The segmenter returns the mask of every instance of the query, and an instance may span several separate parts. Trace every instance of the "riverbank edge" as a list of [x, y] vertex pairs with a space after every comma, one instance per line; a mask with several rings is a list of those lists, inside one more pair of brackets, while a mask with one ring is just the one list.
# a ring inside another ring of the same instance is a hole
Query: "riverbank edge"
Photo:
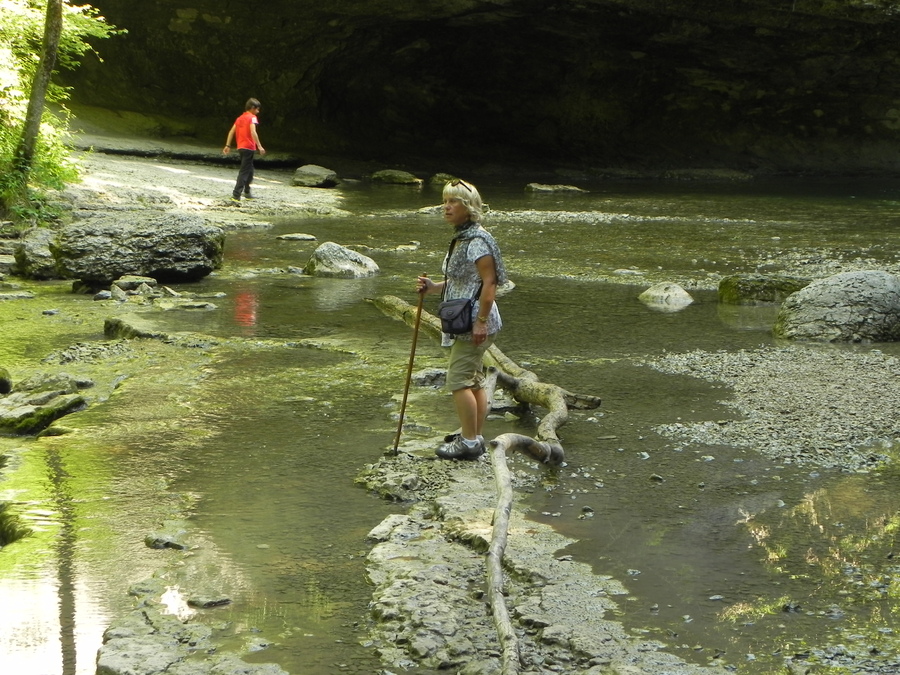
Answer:
[[[474, 163], [456, 158], [451, 168], [455, 173], [482, 180], [493, 176], [551, 183], [566, 181], [577, 183], [604, 181], [689, 183], [694, 182], [731, 183], [745, 183], [760, 179], [800, 178], [809, 179], [895, 179], [900, 177], [900, 171], [856, 171], [850, 172], [824, 171], [818, 172], [749, 170], [745, 168], [672, 166], [575, 166], [547, 163], [538, 165], [492, 163]], [[118, 135], [99, 129], [92, 129], [71, 135], [71, 145], [75, 150], [117, 156], [126, 156], [150, 159], [169, 159], [213, 165], [237, 166], [237, 156], [223, 156], [221, 148], [187, 140]], [[447, 171], [447, 162], [436, 162], [432, 159], [411, 156], [383, 159], [364, 159], [338, 155], [306, 154], [274, 151], [255, 159], [255, 167], [265, 169], [293, 169], [310, 164], [323, 166], [336, 171], [341, 179], [360, 180], [381, 169], [400, 169], [425, 177]]]

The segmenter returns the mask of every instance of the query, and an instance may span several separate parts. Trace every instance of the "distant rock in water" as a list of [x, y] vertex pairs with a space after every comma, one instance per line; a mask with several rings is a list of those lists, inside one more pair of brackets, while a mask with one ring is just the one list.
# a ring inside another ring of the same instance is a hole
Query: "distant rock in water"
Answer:
[[372, 182], [378, 183], [404, 185], [420, 186], [425, 182], [407, 171], [387, 169], [378, 171], [371, 175]]
[[379, 272], [379, 267], [372, 259], [348, 248], [339, 245], [333, 242], [325, 242], [316, 249], [304, 268], [304, 273], [313, 276], [349, 278], [361, 278], [373, 276]]
[[576, 186], [563, 184], [550, 184], [530, 183], [525, 186], [525, 192], [544, 193], [584, 193], [588, 191]]
[[300, 167], [295, 170], [292, 181], [293, 186], [312, 187], [318, 187], [323, 188], [336, 186], [338, 182], [337, 172], [318, 165], [309, 164]]
[[668, 282], [663, 282], [653, 286], [642, 293], [637, 297], [640, 301], [654, 309], [671, 312], [678, 311], [685, 308], [693, 302], [692, 296], [685, 291], [680, 285]]
[[789, 296], [782, 305], [775, 322], [774, 333], [776, 337], [791, 339], [833, 342], [880, 342], [900, 340], [900, 278], [883, 271], [861, 271], [843, 273], [813, 282], [801, 290]]
[[314, 235], [305, 233], [290, 233], [277, 236], [276, 239], [284, 241], [314, 241], [318, 238]]
[[718, 288], [719, 302], [728, 304], [749, 305], [768, 303], [780, 303], [791, 294], [800, 290], [810, 283], [810, 279], [780, 275], [740, 274], [723, 278], [720, 282]]

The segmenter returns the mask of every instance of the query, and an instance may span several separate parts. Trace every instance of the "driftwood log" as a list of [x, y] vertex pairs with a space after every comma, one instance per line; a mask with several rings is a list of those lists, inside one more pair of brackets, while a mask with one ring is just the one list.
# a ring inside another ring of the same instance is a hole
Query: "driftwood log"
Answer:
[[[486, 353], [485, 362], [488, 367], [485, 385], [488, 401], [492, 402], [495, 389], [499, 386], [509, 392], [519, 403], [538, 405], [550, 411], [541, 419], [535, 438], [513, 433], [505, 433], [490, 441], [492, 465], [498, 492], [498, 500], [493, 517], [492, 534], [486, 561], [488, 598], [502, 651], [502, 675], [518, 675], [522, 669], [519, 646], [506, 604], [503, 589], [503, 562], [513, 501], [512, 483], [506, 460], [507, 453], [516, 450], [549, 465], [562, 465], [565, 455], [556, 430], [568, 420], [568, 408], [591, 409], [598, 407], [601, 401], [598, 397], [574, 394], [554, 385], [540, 382], [536, 374], [521, 367], [492, 345]], [[415, 328], [418, 319], [418, 328], [439, 339], [441, 334], [439, 319], [394, 296], [382, 296], [371, 301], [383, 312]]]
[[520, 672], [521, 658], [515, 630], [510, 619], [503, 592], [503, 570], [502, 563], [507, 541], [509, 523], [513, 500], [512, 482], [506, 461], [506, 446], [498, 442], [505, 434], [491, 442], [491, 455], [498, 495], [498, 499], [493, 518], [491, 539], [486, 560], [488, 595], [493, 620], [501, 647], [502, 675], [516, 675]]

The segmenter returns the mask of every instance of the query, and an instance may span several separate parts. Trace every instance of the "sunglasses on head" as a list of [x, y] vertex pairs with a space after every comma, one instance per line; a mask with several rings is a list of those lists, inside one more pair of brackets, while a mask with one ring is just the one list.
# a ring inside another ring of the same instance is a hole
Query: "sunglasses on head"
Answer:
[[460, 185], [470, 192], [472, 192], [472, 187], [471, 187], [464, 182], [464, 181], [457, 179], [458, 180], [451, 181], [450, 185], [453, 187], [460, 186]]

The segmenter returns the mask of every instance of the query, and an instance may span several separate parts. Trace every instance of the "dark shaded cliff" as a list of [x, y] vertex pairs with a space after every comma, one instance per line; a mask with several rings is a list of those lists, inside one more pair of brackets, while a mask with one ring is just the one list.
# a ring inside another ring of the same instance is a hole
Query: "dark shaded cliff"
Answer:
[[552, 2], [533, 0], [268, 0], [261, 2], [225, 0], [97, 0], [93, 4], [128, 34], [97, 45], [105, 61], [90, 59], [66, 81], [75, 86], [74, 103], [159, 115], [158, 134], [183, 134], [218, 145], [249, 95], [263, 101], [261, 133], [268, 147], [300, 152], [390, 159], [411, 154], [449, 160], [454, 156], [501, 162], [550, 162], [589, 167], [729, 167], [761, 171], [892, 171], [900, 167], [900, 17], [886, 0], [589, 0]]

